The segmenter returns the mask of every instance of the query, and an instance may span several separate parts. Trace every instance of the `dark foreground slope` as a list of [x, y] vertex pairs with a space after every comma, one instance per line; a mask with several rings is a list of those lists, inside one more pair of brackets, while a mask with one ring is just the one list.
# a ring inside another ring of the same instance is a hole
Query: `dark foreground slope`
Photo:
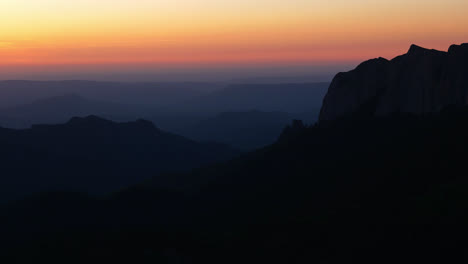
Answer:
[[284, 131], [279, 143], [229, 162], [184, 174], [169, 175], [170, 182], [163, 188], [154, 180], [101, 199], [66, 193], [51, 193], [29, 198], [5, 207], [1, 212], [2, 241], [7, 245], [1, 248], [4, 254], [24, 263], [36, 261], [88, 263], [92, 261], [130, 261], [134, 263], [272, 263], [394, 263], [403, 261], [413, 263], [444, 263], [463, 262], [467, 237], [464, 228], [468, 219], [468, 179], [464, 173], [468, 156], [468, 109], [447, 109], [441, 113], [423, 116], [397, 115], [382, 118], [346, 119], [305, 128], [298, 122]]
[[134, 184], [160, 173], [170, 171], [181, 171], [205, 165], [212, 162], [225, 161], [235, 156], [237, 152], [223, 145], [213, 144], [201, 144], [177, 135], [161, 131], [150, 122], [142, 120], [125, 123], [117, 123], [94, 116], [83, 118], [72, 118], [68, 123], [57, 125], [35, 125], [31, 129], [17, 130], [0, 128], [0, 159], [2, 163], [0, 181], [0, 202], [6, 199], [41, 191], [60, 190], [66, 190], [98, 192], [104, 192], [121, 188]]
[[354, 113], [366, 105], [368, 114], [380, 116], [398, 112], [420, 114], [440, 111], [444, 107], [451, 105], [465, 106], [468, 101], [468, 44], [452, 45], [447, 52], [427, 49], [412, 45], [407, 54], [402, 55], [390, 60], [380, 58], [367, 61], [358, 66], [355, 70], [349, 72], [337, 74], [332, 83], [324, 100], [319, 120], [331, 120]]

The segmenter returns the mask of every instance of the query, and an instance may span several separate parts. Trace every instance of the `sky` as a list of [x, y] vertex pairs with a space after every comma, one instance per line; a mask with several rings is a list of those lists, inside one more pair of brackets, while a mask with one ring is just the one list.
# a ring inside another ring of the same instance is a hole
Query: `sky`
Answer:
[[244, 71], [259, 75], [275, 74], [302, 75], [312, 70], [317, 75], [342, 68], [349, 68], [361, 61], [376, 57], [391, 58], [406, 51], [412, 43], [431, 48], [447, 50], [450, 44], [468, 42], [468, 1], [464, 0], [299, 0], [170, 0], [81, 0], [77, 1], [61, 0], [0, 0], [0, 78], [55, 77], [53, 75], [74, 77], [113, 76], [125, 73], [143, 76], [159, 75], [166, 76], [208, 74], [221, 70], [225, 77]]

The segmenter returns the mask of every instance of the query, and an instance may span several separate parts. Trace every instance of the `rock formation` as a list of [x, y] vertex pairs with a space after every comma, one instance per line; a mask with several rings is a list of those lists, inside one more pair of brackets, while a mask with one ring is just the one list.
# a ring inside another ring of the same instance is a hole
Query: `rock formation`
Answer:
[[389, 60], [382, 58], [375, 59], [364, 62], [355, 69], [349, 72], [337, 74], [332, 82], [324, 99], [320, 115], [320, 120], [332, 120], [361, 111], [371, 115], [386, 115], [396, 112], [419, 114], [438, 111], [442, 108], [451, 105], [467, 105], [468, 87], [468, 44], [461, 45], [452, 45], [447, 52], [426, 49], [415, 45], [411, 46], [408, 53]]

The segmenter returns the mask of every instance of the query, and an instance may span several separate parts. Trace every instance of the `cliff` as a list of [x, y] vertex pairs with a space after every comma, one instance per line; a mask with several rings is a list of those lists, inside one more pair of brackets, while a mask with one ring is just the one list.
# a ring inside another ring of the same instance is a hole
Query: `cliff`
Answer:
[[390, 60], [382, 58], [375, 59], [364, 62], [355, 69], [349, 72], [337, 74], [332, 82], [324, 99], [320, 115], [320, 120], [332, 120], [358, 112], [373, 116], [386, 115], [397, 112], [420, 114], [437, 111], [449, 105], [467, 105], [468, 75], [468, 44], [452, 45], [447, 52], [427, 49], [418, 46], [412, 45], [407, 53]]

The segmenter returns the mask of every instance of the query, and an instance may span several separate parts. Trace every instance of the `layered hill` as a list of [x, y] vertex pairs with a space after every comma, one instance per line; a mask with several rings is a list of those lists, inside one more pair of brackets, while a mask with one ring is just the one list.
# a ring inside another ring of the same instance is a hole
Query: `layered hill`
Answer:
[[254, 110], [269, 112], [279, 111], [292, 113], [311, 112], [317, 112], [330, 83], [318, 82], [320, 83], [287, 83], [265, 84], [232, 84], [223, 89], [215, 91], [207, 95], [198, 97], [188, 101], [184, 105], [180, 106], [181, 110], [201, 113], [226, 112], [236, 112]]
[[[361, 84], [361, 80], [372, 80], [364, 91], [361, 86], [350, 86], [348, 100], [341, 97], [346, 107], [328, 98], [322, 120], [338, 119], [308, 127], [297, 121], [287, 128], [275, 144], [229, 161], [183, 173], [166, 174], [100, 198], [73, 193], [46, 193], [9, 204], [0, 210], [0, 253], [14, 259], [17, 264], [43, 260], [52, 263], [62, 263], [71, 259], [78, 263], [91, 260], [142, 263], [396, 263], [403, 260], [413, 263], [453, 263], [466, 261], [468, 206], [468, 178], [463, 174], [468, 156], [468, 108], [452, 106], [450, 99], [440, 104], [440, 111], [412, 111], [424, 97], [414, 95], [407, 105], [402, 104], [399, 96], [389, 104], [405, 108], [397, 111], [379, 112], [386, 89], [374, 91], [372, 87], [387, 71], [388, 61], [381, 59], [361, 65], [356, 71], [344, 75], [351, 84]], [[437, 72], [420, 74], [418, 70], [430, 66], [433, 60], [427, 60], [416, 68], [406, 68], [408, 83], [414, 81], [414, 86], [402, 83], [402, 87], [415, 87], [423, 80], [438, 77]], [[422, 56], [428, 53], [437, 58], [447, 54], [413, 47], [408, 56]], [[446, 83], [461, 83], [451, 71]], [[137, 141], [149, 142], [145, 132], [139, 131]], [[348, 104], [364, 94], [370, 99]], [[342, 109], [327, 116], [327, 107]], [[332, 85], [328, 95], [333, 98], [334, 87], [349, 87]], [[78, 126], [84, 120], [78, 119], [71, 122]], [[122, 130], [114, 128], [104, 134]]]
[[0, 157], [2, 161], [2, 174], [0, 178], [0, 184], [1, 196], [6, 198], [21, 195], [27, 195], [35, 192], [55, 190], [71, 190], [87, 192], [103, 192], [118, 189], [133, 184], [162, 172], [187, 170], [191, 168], [198, 167], [214, 162], [226, 160], [236, 155], [237, 151], [233, 150], [226, 146], [218, 144], [202, 144], [177, 135], [162, 131], [148, 121], [140, 120], [134, 122], [118, 123], [110, 121], [94, 116], [90, 116], [83, 118], [73, 118], [65, 124], [55, 125], [35, 125], [31, 128], [22, 130], [0, 129]]

